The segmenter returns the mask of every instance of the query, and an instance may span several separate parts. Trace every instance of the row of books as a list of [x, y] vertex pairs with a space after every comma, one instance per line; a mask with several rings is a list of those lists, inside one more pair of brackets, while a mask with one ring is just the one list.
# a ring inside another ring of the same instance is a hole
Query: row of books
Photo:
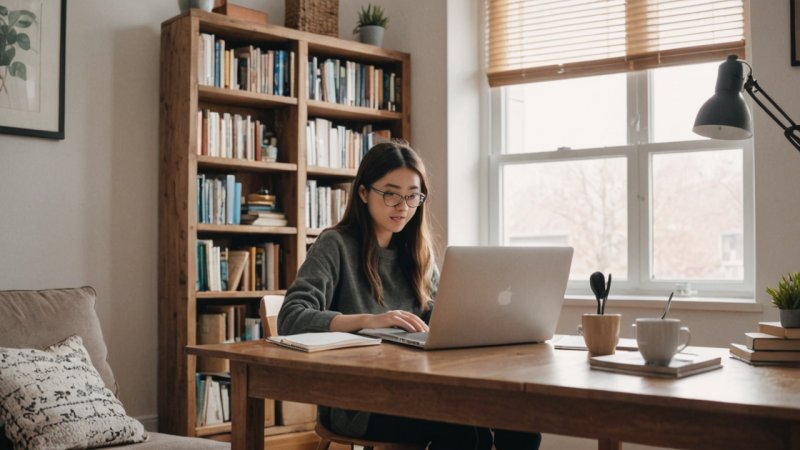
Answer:
[[199, 427], [230, 422], [230, 392], [231, 386], [229, 374], [206, 374], [198, 372], [196, 374], [196, 425]]
[[358, 167], [364, 154], [375, 144], [391, 140], [391, 131], [387, 129], [373, 130], [371, 124], [363, 126], [359, 132], [348, 128], [343, 125], [336, 125], [327, 119], [316, 118], [307, 122], [306, 131], [306, 151], [307, 165], [312, 166], [339, 168], [349, 168], [354, 169]]
[[241, 224], [242, 192], [242, 183], [237, 181], [235, 175], [231, 174], [221, 175], [213, 175], [200, 173], [196, 178], [197, 202], [197, 222], [205, 224]]
[[318, 57], [314, 56], [309, 61], [309, 71], [307, 78], [309, 99], [334, 103], [345, 105], [392, 111], [399, 111], [401, 106], [401, 77], [389, 70], [373, 65], [344, 60], [327, 58], [321, 62]]
[[229, 89], [283, 96], [295, 96], [294, 76], [296, 65], [294, 51], [275, 49], [263, 49], [250, 45], [230, 49], [225, 39], [216, 38], [214, 34], [201, 33], [199, 37], [198, 54], [198, 84]]
[[233, 291], [278, 290], [282, 284], [280, 277], [283, 258], [281, 244], [271, 242], [235, 249], [230, 249], [215, 245], [212, 239], [197, 239], [197, 270], [196, 291]]
[[325, 228], [333, 226], [340, 221], [344, 214], [347, 205], [348, 195], [351, 188], [350, 183], [341, 183], [329, 186], [317, 186], [317, 180], [307, 180], [306, 195], [306, 225], [310, 228]]
[[753, 365], [800, 365], [800, 328], [785, 328], [778, 322], [759, 322], [758, 331], [745, 333], [745, 344], [730, 343], [730, 355]]
[[276, 161], [278, 156], [277, 139], [273, 132], [268, 131], [266, 124], [248, 115], [215, 112], [207, 109], [198, 111], [197, 144], [196, 153], [200, 155], [256, 161]]

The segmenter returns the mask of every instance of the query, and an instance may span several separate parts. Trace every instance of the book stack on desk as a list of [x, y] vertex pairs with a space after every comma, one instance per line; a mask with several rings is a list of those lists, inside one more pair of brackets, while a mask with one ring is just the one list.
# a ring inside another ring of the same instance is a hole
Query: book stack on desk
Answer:
[[753, 365], [793, 365], [800, 366], [800, 328], [783, 328], [779, 322], [759, 322], [757, 332], [745, 332], [745, 344], [730, 343], [730, 356]]

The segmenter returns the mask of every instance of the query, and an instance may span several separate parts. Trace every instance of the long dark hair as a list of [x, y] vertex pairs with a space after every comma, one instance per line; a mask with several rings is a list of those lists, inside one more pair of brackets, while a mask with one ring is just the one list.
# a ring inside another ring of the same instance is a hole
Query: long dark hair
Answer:
[[[334, 228], [348, 233], [361, 239], [361, 259], [362, 267], [370, 284], [372, 293], [379, 303], [383, 305], [383, 290], [377, 266], [377, 252], [378, 244], [373, 221], [367, 206], [359, 197], [359, 187], [369, 189], [373, 183], [397, 168], [408, 168], [415, 171], [420, 177], [421, 192], [428, 197], [428, 178], [423, 162], [417, 154], [405, 141], [392, 141], [375, 145], [367, 152], [361, 162], [349, 196], [347, 208], [342, 219]], [[404, 273], [411, 285], [421, 309], [425, 311], [432, 296], [431, 278], [434, 266], [434, 260], [427, 211], [427, 203], [422, 203], [402, 231], [393, 235], [391, 245], [398, 249], [401, 255]]]

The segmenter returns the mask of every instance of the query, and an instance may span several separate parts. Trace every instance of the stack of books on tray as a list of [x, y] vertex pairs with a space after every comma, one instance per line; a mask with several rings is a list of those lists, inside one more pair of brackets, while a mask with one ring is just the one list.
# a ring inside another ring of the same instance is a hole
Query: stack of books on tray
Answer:
[[759, 322], [757, 332], [745, 332], [745, 344], [730, 343], [730, 356], [753, 365], [791, 365], [800, 366], [800, 328], [783, 328], [779, 322]]

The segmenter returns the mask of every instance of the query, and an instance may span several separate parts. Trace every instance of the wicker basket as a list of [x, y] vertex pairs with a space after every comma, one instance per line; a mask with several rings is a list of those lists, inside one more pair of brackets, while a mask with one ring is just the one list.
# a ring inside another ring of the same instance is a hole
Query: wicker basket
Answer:
[[338, 20], [339, 0], [285, 0], [285, 26], [291, 28], [314, 33], [338, 37]]

